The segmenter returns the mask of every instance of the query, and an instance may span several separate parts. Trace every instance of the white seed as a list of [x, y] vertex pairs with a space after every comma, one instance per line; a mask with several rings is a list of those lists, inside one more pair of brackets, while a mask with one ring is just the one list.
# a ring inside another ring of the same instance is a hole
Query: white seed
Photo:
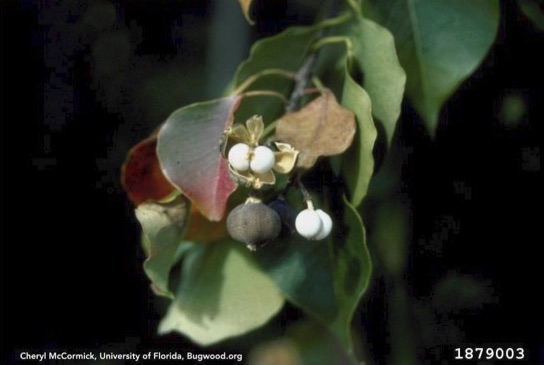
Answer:
[[317, 212], [314, 210], [309, 209], [305, 209], [298, 214], [295, 221], [295, 226], [298, 233], [302, 236], [308, 239], [313, 239], [320, 232], [322, 224], [321, 219]]
[[332, 229], [333, 224], [331, 218], [327, 213], [320, 209], [319, 208], [316, 212], [320, 218], [321, 222], [321, 228], [317, 235], [312, 239], [318, 240], [321, 240], [327, 237], [330, 233]]
[[250, 165], [249, 156], [250, 148], [247, 144], [243, 143], [239, 143], [230, 148], [228, 155], [228, 160], [230, 164], [235, 170], [240, 171], [245, 171], [249, 169]]
[[251, 170], [258, 174], [262, 174], [267, 172], [271, 170], [274, 165], [275, 161], [275, 157], [273, 151], [267, 147], [263, 146], [259, 146], [254, 149], [252, 158], [250, 162], [250, 166]]

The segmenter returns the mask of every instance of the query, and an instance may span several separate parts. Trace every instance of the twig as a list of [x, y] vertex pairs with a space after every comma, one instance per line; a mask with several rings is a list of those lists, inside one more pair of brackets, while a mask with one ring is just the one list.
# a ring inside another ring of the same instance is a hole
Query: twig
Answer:
[[303, 197], [303, 200], [307, 205], [308, 203], [308, 207], [312, 206], [313, 209], [312, 197], [300, 179], [297, 179], [297, 183]]
[[[285, 112], [289, 113], [299, 109], [302, 99], [306, 95], [305, 89], [312, 78], [319, 49], [313, 49], [308, 55], [300, 68], [296, 74], [294, 87], [289, 98], [289, 102], [286, 107]], [[325, 18], [332, 18], [337, 13], [338, 5], [337, 0], [333, 0], [329, 8]], [[323, 38], [324, 31], [322, 28], [316, 36], [316, 42]]]
[[[312, 49], [297, 72], [295, 78], [295, 84], [289, 98], [289, 101], [285, 109], [286, 113], [289, 113], [299, 109], [303, 98], [307, 93], [307, 86], [313, 78], [313, 74], [315, 70], [315, 64], [318, 54], [320, 51], [320, 47], [312, 48]], [[290, 178], [286, 189], [296, 184], [299, 188], [303, 197], [304, 202], [313, 209], [312, 197], [302, 182], [300, 173], [295, 172]], [[331, 18], [338, 12], [338, 0], [332, 0], [332, 1], [325, 17], [325, 19]], [[316, 36], [316, 40], [317, 44], [323, 38], [324, 32], [322, 28]]]
[[313, 68], [315, 61], [317, 57], [317, 52], [313, 50], [308, 56], [299, 70], [296, 75], [295, 81], [296, 80], [294, 88], [290, 96], [288, 104], [286, 108], [286, 113], [292, 112], [300, 108], [300, 104], [305, 93], [306, 87], [310, 80], [313, 73]]

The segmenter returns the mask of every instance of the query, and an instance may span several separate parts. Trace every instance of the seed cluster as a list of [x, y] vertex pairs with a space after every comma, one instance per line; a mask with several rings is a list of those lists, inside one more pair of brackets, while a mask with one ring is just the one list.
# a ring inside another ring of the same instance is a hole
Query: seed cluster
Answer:
[[254, 251], [279, 236], [282, 231], [282, 224], [288, 228], [289, 234], [295, 231], [301, 236], [309, 240], [323, 240], [330, 234], [333, 224], [331, 217], [321, 209], [315, 209], [311, 200], [305, 193], [306, 208], [296, 215], [284, 200], [276, 201], [267, 206], [255, 195], [261, 188], [274, 186], [276, 179], [273, 171], [286, 174], [293, 170], [299, 152], [286, 143], [274, 142], [275, 150], [259, 144], [264, 128], [264, 124], [260, 116], [255, 116], [247, 120], [246, 126], [238, 124], [226, 130], [222, 153], [228, 162], [230, 175], [237, 183], [253, 189], [246, 201], [233, 209], [227, 217], [227, 229], [232, 238], [245, 244], [250, 250]]
[[299, 213], [296, 218], [295, 224], [297, 232], [302, 236], [310, 240], [321, 240], [327, 237], [330, 233], [332, 229], [332, 220], [330, 216], [322, 210], [320, 209], [315, 210], [311, 208], [307, 208]]
[[229, 164], [236, 170], [239, 172], [243, 172], [250, 170], [258, 174], [264, 174], [272, 170], [275, 163], [275, 157], [273, 151], [269, 148], [265, 146], [258, 146], [253, 148], [244, 143], [238, 143], [229, 150], [228, 157]]

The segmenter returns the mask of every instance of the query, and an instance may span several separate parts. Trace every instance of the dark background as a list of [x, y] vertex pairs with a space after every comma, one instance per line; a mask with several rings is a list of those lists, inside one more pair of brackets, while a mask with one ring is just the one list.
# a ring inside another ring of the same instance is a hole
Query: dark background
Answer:
[[[309, 1], [288, 6], [286, 1], [256, 3], [254, 28], [245, 25], [237, 6], [223, 8], [212, 1], [139, 1], [115, 3], [91, 0], [67, 2], [2, 1], [2, 133], [2, 363], [15, 363], [18, 352], [45, 349], [144, 350], [151, 348], [188, 348], [193, 345], [179, 336], [156, 337], [155, 332], [164, 302], [155, 300], [142, 269], [143, 255], [139, 245], [139, 227], [119, 183], [119, 169], [129, 148], [147, 135], [176, 108], [191, 102], [219, 96], [252, 41], [274, 33], [293, 23], [310, 23], [316, 12]], [[408, 269], [401, 283], [410, 299], [409, 314], [421, 358], [433, 361], [451, 357], [452, 348], [466, 344], [525, 347], [533, 363], [544, 363], [544, 327], [542, 291], [542, 218], [540, 152], [543, 94], [543, 33], [530, 23], [513, 1], [504, 1], [498, 40], [476, 73], [466, 81], [444, 107], [436, 138], [431, 140], [414, 111], [406, 103], [395, 141], [394, 151], [402, 184], [387, 197], [400, 199], [409, 224]], [[376, 275], [358, 318], [366, 331], [367, 350], [377, 362], [391, 351], [387, 296], [397, 288], [376, 256]], [[275, 321], [280, 326], [287, 319], [301, 314], [289, 307]], [[218, 348], [250, 347], [255, 341], [221, 344]], [[368, 216], [369, 234], [378, 221]], [[435, 329], [425, 333], [425, 322]], [[458, 290], [474, 285], [474, 291]]]

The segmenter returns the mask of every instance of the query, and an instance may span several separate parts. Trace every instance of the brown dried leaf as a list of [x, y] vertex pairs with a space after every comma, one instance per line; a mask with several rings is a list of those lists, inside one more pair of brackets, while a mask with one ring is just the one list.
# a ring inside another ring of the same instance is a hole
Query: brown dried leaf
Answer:
[[354, 113], [339, 105], [333, 93], [328, 90], [323, 94], [298, 111], [284, 115], [278, 122], [276, 129], [276, 139], [290, 144], [300, 152], [296, 166], [303, 169], [310, 169], [315, 163], [318, 157], [342, 154], [352, 143], [356, 129]]

